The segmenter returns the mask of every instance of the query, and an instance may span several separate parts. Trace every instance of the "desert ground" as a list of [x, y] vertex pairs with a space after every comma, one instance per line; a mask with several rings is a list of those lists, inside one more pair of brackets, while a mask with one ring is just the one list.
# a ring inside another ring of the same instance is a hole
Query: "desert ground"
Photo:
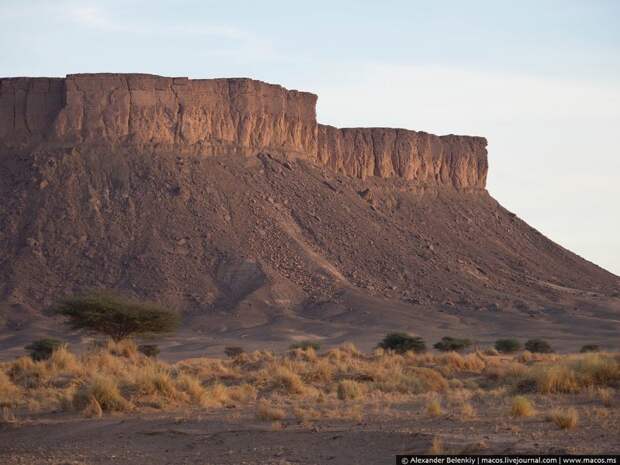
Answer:
[[490, 347], [464, 353], [436, 352], [398, 354], [380, 349], [361, 353], [352, 343], [322, 351], [304, 347], [280, 352], [258, 351], [237, 353], [227, 357], [198, 357], [171, 363], [141, 355], [132, 341], [97, 343], [77, 355], [64, 347], [55, 351], [49, 359], [36, 362], [25, 356], [0, 364], [0, 463], [13, 464], [281, 464], [392, 464], [397, 453], [466, 453], [479, 454], [502, 453], [612, 453], [620, 450], [620, 355], [616, 353], [540, 354], [524, 351], [502, 355]]

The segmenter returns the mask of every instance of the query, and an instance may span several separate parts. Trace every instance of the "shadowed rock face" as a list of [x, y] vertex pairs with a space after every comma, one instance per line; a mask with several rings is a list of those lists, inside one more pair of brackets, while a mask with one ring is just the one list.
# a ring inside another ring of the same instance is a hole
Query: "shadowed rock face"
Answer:
[[219, 79], [197, 80], [133, 74], [80, 74], [61, 79], [39, 78], [0, 79], [0, 135], [6, 146], [22, 146], [44, 141], [65, 145], [87, 144], [136, 147], [144, 149], [210, 155], [234, 154], [253, 155], [260, 151], [301, 156], [352, 177], [399, 177], [424, 185], [449, 186], [459, 188], [484, 188], [487, 170], [485, 138], [463, 136], [438, 136], [400, 129], [339, 129], [317, 124], [315, 107], [317, 97], [310, 93], [286, 90], [282, 87], [248, 79]]

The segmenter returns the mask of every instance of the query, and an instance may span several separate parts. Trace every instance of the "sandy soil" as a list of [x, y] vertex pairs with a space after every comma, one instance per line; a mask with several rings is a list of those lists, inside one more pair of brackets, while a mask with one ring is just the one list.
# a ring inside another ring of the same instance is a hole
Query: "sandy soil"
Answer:
[[[191, 464], [217, 465], [240, 464], [280, 465], [289, 464], [343, 465], [353, 463], [392, 464], [397, 453], [429, 453], [434, 441], [441, 443], [442, 453], [537, 453], [564, 454], [620, 452], [620, 399], [617, 395], [608, 408], [585, 395], [537, 396], [532, 397], [539, 413], [531, 418], [513, 418], [508, 413], [509, 409], [506, 398], [489, 396], [471, 399], [476, 412], [472, 418], [465, 417], [455, 408], [448, 407], [441, 417], [430, 417], [425, 413], [423, 401], [403, 404], [360, 403], [362, 417], [303, 422], [291, 415], [276, 424], [256, 420], [252, 407], [209, 411], [184, 411], [135, 415], [108, 415], [101, 419], [86, 419], [69, 414], [28, 415], [0, 426], [0, 463], [7, 464]], [[579, 411], [579, 424], [574, 430], [563, 430], [547, 420], [545, 412], [552, 408], [571, 406]]]

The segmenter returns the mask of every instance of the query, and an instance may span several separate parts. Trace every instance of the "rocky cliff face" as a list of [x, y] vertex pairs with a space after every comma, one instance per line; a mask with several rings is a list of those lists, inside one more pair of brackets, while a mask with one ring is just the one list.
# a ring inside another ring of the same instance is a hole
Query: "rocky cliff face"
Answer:
[[455, 136], [438, 136], [400, 129], [369, 128], [359, 129], [340, 129], [317, 124], [315, 107], [317, 97], [310, 93], [287, 90], [279, 86], [248, 79], [218, 79], [198, 80], [131, 74], [79, 74], [62, 79], [46, 78], [12, 78], [0, 80], [0, 141], [7, 147], [21, 147], [43, 142], [72, 146], [81, 144], [134, 147], [142, 150], [213, 155], [232, 154], [253, 155], [262, 151], [303, 157], [347, 175], [363, 179], [370, 176], [386, 178], [397, 177], [425, 185], [448, 186], [459, 188], [484, 188], [487, 173], [486, 140], [479, 137]]
[[324, 125], [319, 125], [318, 147], [317, 158], [320, 163], [334, 170], [353, 177], [364, 178], [371, 176], [386, 178], [398, 177], [426, 185], [450, 185], [460, 188], [485, 188], [487, 163], [486, 139], [479, 137], [457, 136], [453, 135], [441, 136], [401, 129], [381, 128], [354, 128], [340, 129]]
[[236, 153], [247, 154], [255, 152], [257, 148], [279, 152], [314, 153], [316, 149], [315, 95], [303, 92], [289, 91], [279, 86], [248, 79], [226, 79], [192, 80], [185, 78], [168, 78], [148, 75], [86, 74], [69, 76], [65, 79], [2, 79], [0, 91], [0, 134], [7, 145], [18, 145], [43, 140], [65, 144], [128, 145], [166, 150], [209, 154]]

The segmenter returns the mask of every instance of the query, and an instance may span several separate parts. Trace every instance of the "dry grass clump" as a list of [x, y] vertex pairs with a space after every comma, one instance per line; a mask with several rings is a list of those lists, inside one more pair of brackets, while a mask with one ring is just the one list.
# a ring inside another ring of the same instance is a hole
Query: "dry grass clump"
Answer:
[[425, 410], [427, 415], [431, 417], [437, 417], [443, 415], [443, 412], [440, 401], [437, 397], [431, 397], [426, 405], [426, 409]]
[[178, 393], [167, 367], [154, 363], [150, 363], [138, 368], [133, 376], [132, 385], [141, 395], [159, 395], [166, 398], [171, 399], [178, 397]]
[[511, 415], [515, 417], [530, 417], [535, 415], [536, 411], [533, 405], [530, 400], [523, 396], [516, 396], [512, 399], [511, 406]]
[[137, 345], [133, 340], [129, 339], [124, 339], [119, 341], [115, 341], [109, 338], [104, 345], [104, 350], [113, 355], [117, 356], [121, 356], [130, 359], [134, 361], [138, 359], [140, 355]]
[[244, 382], [243, 384], [236, 386], [231, 387], [228, 389], [228, 393], [231, 400], [237, 402], [244, 404], [256, 400], [258, 393], [257, 389], [253, 386]]
[[306, 390], [303, 382], [299, 375], [286, 366], [278, 366], [270, 376], [271, 382], [271, 387], [276, 390], [282, 391], [289, 394], [303, 394]]
[[578, 414], [575, 408], [569, 408], [567, 409], [555, 409], [550, 412], [548, 419], [554, 423], [562, 429], [573, 429], [577, 426], [578, 420]]
[[443, 442], [440, 437], [436, 436], [434, 436], [432, 440], [431, 445], [428, 451], [429, 456], [430, 455], [439, 455], [444, 453], [444, 449]]
[[377, 369], [370, 375], [375, 381], [369, 386], [373, 389], [383, 392], [389, 393], [416, 394], [428, 392], [439, 392], [447, 390], [449, 386], [448, 381], [438, 372], [431, 368], [417, 367], [404, 368], [400, 366], [390, 367]]
[[49, 375], [47, 364], [44, 362], [35, 362], [29, 357], [24, 356], [17, 359], [10, 365], [7, 373], [14, 383], [24, 388], [35, 388], [44, 384]]
[[230, 401], [230, 396], [229, 389], [223, 384], [218, 382], [208, 387], [207, 390], [206, 400], [204, 405], [208, 407], [219, 407], [229, 405]]
[[199, 379], [189, 374], [181, 374], [176, 380], [176, 386], [179, 391], [187, 395], [191, 404], [198, 406], [206, 406], [207, 402], [207, 391], [203, 386]]
[[486, 367], [486, 359], [481, 353], [472, 353], [464, 356], [456, 352], [447, 352], [434, 357], [434, 361], [445, 369], [446, 373], [455, 372], [461, 372], [465, 371], [479, 373]]
[[547, 363], [537, 364], [529, 368], [523, 376], [521, 383], [526, 385], [530, 384], [534, 385], [537, 391], [544, 394], [563, 393], [575, 393], [590, 387], [615, 385], [620, 381], [620, 364], [617, 359], [607, 354], [593, 353], [591, 354], [568, 356], [560, 360], [556, 360], [553, 364]]
[[460, 414], [462, 419], [471, 419], [476, 417], [476, 411], [472, 404], [467, 402], [466, 402], [461, 405]]
[[363, 386], [359, 383], [355, 381], [351, 380], [343, 380], [338, 384], [337, 389], [337, 395], [340, 400], [355, 400], [361, 398], [363, 395]]
[[82, 411], [83, 415], [88, 418], [101, 418], [103, 414], [103, 410], [101, 406], [95, 397], [91, 397], [87, 405]]
[[46, 363], [51, 372], [52, 375], [56, 374], [59, 372], [79, 373], [81, 370], [81, 364], [75, 355], [70, 351], [66, 345], [63, 345], [54, 351]]
[[20, 395], [20, 389], [14, 385], [8, 375], [3, 372], [5, 371], [0, 371], [0, 407], [7, 407], [16, 404]]
[[594, 399], [599, 401], [606, 407], [611, 407], [613, 403], [613, 400], [615, 392], [614, 388], [607, 388], [599, 387], [592, 389], [591, 395]]
[[95, 376], [89, 381], [85, 383], [78, 389], [73, 398], [73, 406], [76, 410], [81, 411], [85, 410], [91, 403], [93, 399], [98, 403], [102, 411], [126, 411], [130, 409], [132, 405], [121, 395], [116, 381], [108, 377], [100, 376]]
[[261, 399], [257, 404], [256, 409], [256, 419], [263, 421], [276, 421], [283, 420], [286, 416], [286, 411], [276, 406], [275, 406], [265, 399]]
[[304, 378], [307, 382], [315, 382], [323, 384], [329, 384], [333, 379], [336, 368], [327, 360], [323, 359], [319, 359], [314, 364], [310, 364], [309, 368], [305, 371]]
[[523, 377], [527, 371], [527, 367], [523, 363], [507, 360], [497, 359], [488, 363], [482, 373], [485, 377], [492, 381], [501, 381], [508, 384], [513, 382]]

